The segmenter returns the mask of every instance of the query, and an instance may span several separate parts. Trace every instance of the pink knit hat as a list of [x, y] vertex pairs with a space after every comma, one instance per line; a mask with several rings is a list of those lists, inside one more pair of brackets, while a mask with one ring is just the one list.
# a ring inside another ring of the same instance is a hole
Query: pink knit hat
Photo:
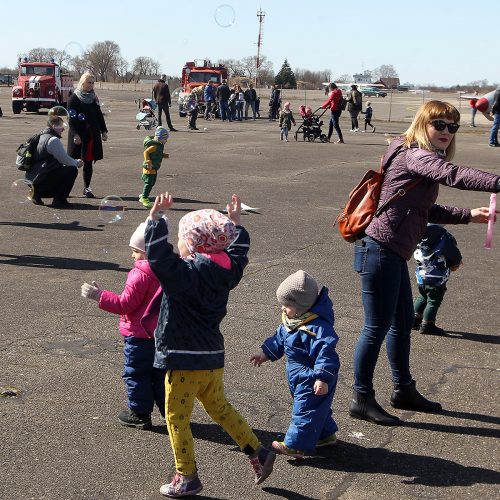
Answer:
[[234, 223], [228, 217], [217, 211], [212, 209], [203, 209], [187, 213], [179, 220], [179, 238], [182, 239], [191, 253], [205, 253], [209, 254], [219, 252], [227, 248], [236, 239], [236, 228]]

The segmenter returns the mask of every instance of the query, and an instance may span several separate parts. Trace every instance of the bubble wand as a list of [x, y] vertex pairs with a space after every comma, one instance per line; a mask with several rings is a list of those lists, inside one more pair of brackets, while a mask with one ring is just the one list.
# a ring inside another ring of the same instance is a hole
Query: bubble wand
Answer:
[[496, 194], [492, 193], [490, 197], [489, 213], [487, 230], [486, 239], [484, 245], [485, 248], [489, 250], [492, 246], [493, 230], [495, 222], [496, 202]]

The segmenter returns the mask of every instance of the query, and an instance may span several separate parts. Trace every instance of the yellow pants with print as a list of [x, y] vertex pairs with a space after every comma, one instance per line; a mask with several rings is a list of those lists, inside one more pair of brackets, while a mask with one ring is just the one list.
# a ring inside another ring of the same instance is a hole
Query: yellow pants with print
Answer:
[[193, 438], [190, 426], [190, 421], [195, 399], [199, 400], [210, 417], [220, 425], [242, 449], [249, 448], [256, 450], [260, 444], [259, 440], [243, 417], [232, 406], [227, 400], [224, 393], [223, 376], [223, 368], [211, 370], [171, 370], [167, 371], [165, 382], [166, 399], [165, 408], [166, 420], [177, 472], [186, 475], [196, 473], [196, 467]]

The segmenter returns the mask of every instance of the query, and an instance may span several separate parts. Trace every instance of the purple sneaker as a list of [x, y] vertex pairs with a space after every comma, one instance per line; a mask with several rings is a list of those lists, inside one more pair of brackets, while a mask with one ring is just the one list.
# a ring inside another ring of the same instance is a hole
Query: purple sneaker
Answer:
[[186, 479], [186, 476], [176, 472], [171, 482], [160, 487], [160, 494], [167, 497], [174, 498], [196, 495], [198, 493], [202, 490], [202, 484], [197, 474], [196, 474], [190, 479]]
[[272, 472], [274, 463], [276, 457], [276, 453], [262, 446], [261, 446], [256, 457], [254, 458], [250, 458], [250, 462], [254, 470], [255, 474], [254, 480], [257, 485], [263, 483]]

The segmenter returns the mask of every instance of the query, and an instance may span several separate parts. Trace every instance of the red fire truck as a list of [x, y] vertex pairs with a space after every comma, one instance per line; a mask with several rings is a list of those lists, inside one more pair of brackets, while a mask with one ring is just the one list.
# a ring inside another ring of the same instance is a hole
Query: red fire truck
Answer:
[[61, 105], [66, 106], [69, 97], [73, 92], [73, 77], [70, 75], [62, 74], [59, 65], [53, 61], [49, 62], [28, 62], [26, 58], [20, 63], [17, 85], [12, 88], [12, 109], [14, 114], [19, 114], [24, 108], [27, 111], [37, 111], [41, 108], [50, 108], [56, 105]]
[[[209, 81], [214, 81], [214, 87], [219, 86], [222, 82], [222, 80], [227, 80], [228, 74], [227, 68], [223, 64], [213, 65], [210, 60], [196, 60], [186, 63], [182, 69], [181, 84], [181, 91], [179, 94], [179, 112], [180, 116], [184, 116], [187, 114], [182, 109], [182, 103], [194, 88], [205, 86]], [[203, 96], [201, 92], [198, 102], [203, 102]]]

